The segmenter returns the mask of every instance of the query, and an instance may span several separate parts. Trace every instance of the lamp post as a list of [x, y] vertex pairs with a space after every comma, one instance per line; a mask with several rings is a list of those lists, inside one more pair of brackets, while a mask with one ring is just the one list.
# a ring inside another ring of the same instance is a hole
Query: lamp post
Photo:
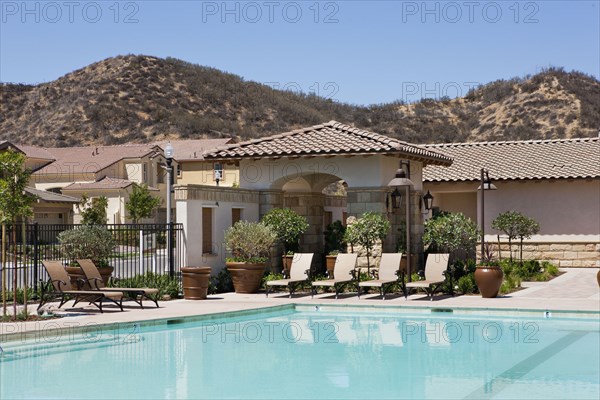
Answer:
[[485, 247], [484, 241], [485, 231], [485, 190], [497, 190], [497, 188], [491, 181], [489, 177], [489, 170], [482, 168], [480, 172], [480, 186], [476, 189], [481, 191], [481, 209], [480, 213], [481, 219], [481, 257], [483, 258]]
[[169, 274], [170, 278], [174, 276], [174, 270], [173, 247], [172, 239], [173, 227], [171, 207], [172, 178], [172, 165], [174, 153], [174, 149], [169, 141], [166, 146], [164, 151], [166, 160], [167, 182], [167, 196], [166, 200], [167, 214], [167, 248], [168, 254]]
[[[405, 187], [406, 209], [405, 219], [406, 225], [406, 235], [407, 267], [408, 281], [411, 282], [411, 260], [410, 253], [411, 243], [410, 238], [411, 234], [410, 227], [410, 189], [413, 185], [412, 181], [409, 178], [403, 168], [404, 162], [401, 161], [399, 169], [396, 171], [395, 178], [388, 183], [388, 187], [393, 187], [395, 188], [391, 195], [392, 199], [392, 207], [396, 209], [400, 208], [402, 194], [399, 189], [399, 187]], [[407, 168], [411, 166], [406, 162]]]

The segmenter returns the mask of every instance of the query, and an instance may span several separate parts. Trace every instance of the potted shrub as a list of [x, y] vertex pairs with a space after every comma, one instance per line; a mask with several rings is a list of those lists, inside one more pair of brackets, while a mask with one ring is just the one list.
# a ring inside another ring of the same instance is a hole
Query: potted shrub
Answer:
[[77, 290], [77, 280], [85, 278], [82, 270], [76, 263], [75, 259], [91, 259], [98, 268], [106, 286], [114, 268], [108, 264], [108, 260], [116, 245], [116, 243], [111, 232], [105, 226], [99, 225], [83, 225], [74, 229], [61, 232], [58, 236], [58, 240], [61, 245], [62, 253], [65, 258], [69, 260], [69, 264], [66, 268], [71, 280], [72, 287]]
[[338, 254], [344, 251], [346, 246], [344, 239], [346, 228], [341, 221], [337, 220], [327, 226], [324, 233], [325, 237], [326, 268], [329, 277], [332, 277], [336, 259]]
[[383, 215], [371, 212], [366, 212], [362, 217], [358, 219], [346, 229], [345, 236], [345, 240], [353, 245], [357, 245], [361, 246], [366, 250], [367, 264], [367, 272], [370, 276], [370, 258], [372, 250], [375, 244], [384, 240], [390, 228], [390, 223]]
[[494, 259], [490, 246], [487, 242], [485, 245], [485, 252], [482, 256], [480, 263], [476, 268], [474, 276], [477, 286], [483, 298], [495, 298], [498, 294], [499, 290], [502, 285], [504, 274], [499, 262]]
[[232, 257], [226, 259], [226, 266], [231, 275], [234, 287], [235, 293], [254, 293], [258, 291], [265, 268], [271, 246], [276, 242], [277, 238], [275, 234], [270, 227], [261, 222], [256, 222], [239, 221], [225, 232], [225, 243], [227, 250], [231, 253]]
[[274, 208], [263, 217], [262, 222], [272, 230], [275, 234], [278, 242], [282, 244], [284, 249], [283, 256], [283, 267], [284, 273], [288, 273], [291, 266], [292, 255], [298, 250], [300, 236], [308, 229], [309, 225], [305, 217], [299, 215], [294, 211], [288, 208]]

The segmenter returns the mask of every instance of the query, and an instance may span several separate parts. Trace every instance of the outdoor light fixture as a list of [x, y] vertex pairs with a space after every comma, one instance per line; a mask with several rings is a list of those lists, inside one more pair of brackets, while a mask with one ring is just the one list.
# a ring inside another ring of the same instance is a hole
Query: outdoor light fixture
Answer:
[[166, 210], [167, 218], [167, 244], [169, 267], [169, 274], [172, 278], [174, 275], [174, 270], [173, 247], [172, 239], [173, 225], [171, 207], [172, 179], [172, 175], [173, 169], [172, 165], [174, 154], [174, 149], [170, 142], [168, 142], [164, 150], [166, 160], [167, 182]]
[[423, 197], [423, 201], [425, 209], [428, 211], [432, 209], [433, 199], [434, 198], [433, 195], [432, 196], [429, 190], [428, 191]]
[[482, 168], [480, 174], [480, 186], [476, 189], [481, 191], [481, 246], [481, 257], [483, 257], [485, 249], [485, 244], [484, 240], [485, 234], [485, 208], [485, 199], [484, 195], [486, 190], [497, 190], [497, 188], [492, 182], [489, 176], [489, 170]]
[[[401, 161], [399, 168], [396, 172], [395, 177], [388, 183], [388, 187], [393, 187], [394, 189], [391, 195], [392, 199], [392, 205], [394, 209], [400, 208], [401, 202], [401, 193], [399, 189], [400, 187], [404, 187], [406, 200], [406, 212], [405, 217], [406, 229], [407, 269], [408, 279], [409, 283], [411, 279], [411, 263], [410, 250], [411, 246], [410, 237], [411, 234], [410, 229], [410, 189], [413, 185], [413, 183], [410, 179], [410, 165], [408, 161]], [[403, 167], [405, 165], [408, 172], [408, 176]]]

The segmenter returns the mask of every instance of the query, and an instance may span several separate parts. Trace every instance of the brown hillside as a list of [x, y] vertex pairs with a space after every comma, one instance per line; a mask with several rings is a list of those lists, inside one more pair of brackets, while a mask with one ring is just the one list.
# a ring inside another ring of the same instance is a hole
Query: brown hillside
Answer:
[[566, 73], [561, 69], [551, 69], [532, 77], [496, 81], [472, 91], [464, 98], [435, 100], [427, 99], [409, 105], [401, 102], [363, 107], [340, 103], [314, 96], [275, 90], [265, 85], [246, 81], [235, 75], [173, 59], [129, 55], [110, 58], [70, 73], [54, 81], [34, 86], [9, 84], [2, 84], [0, 96], [0, 140], [11, 140], [19, 143], [49, 146], [62, 146], [154, 141], [169, 138], [192, 138], [234, 136], [245, 138], [264, 136], [333, 119], [416, 143], [482, 140], [505, 140], [596, 136], [600, 124], [600, 82], [594, 78], [577, 72]]

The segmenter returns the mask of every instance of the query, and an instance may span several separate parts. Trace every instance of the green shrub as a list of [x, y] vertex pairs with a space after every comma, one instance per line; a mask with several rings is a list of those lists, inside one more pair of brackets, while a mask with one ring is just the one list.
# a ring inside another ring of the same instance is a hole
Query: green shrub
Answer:
[[58, 236], [58, 240], [62, 247], [63, 256], [72, 262], [78, 259], [90, 259], [99, 265], [106, 265], [108, 258], [112, 253], [116, 245], [115, 241], [112, 234], [105, 226], [99, 225], [83, 225], [71, 230], [61, 232]]
[[471, 258], [475, 258], [475, 248], [479, 235], [479, 231], [476, 224], [470, 219], [461, 213], [444, 213], [426, 221], [424, 231], [423, 240], [429, 252], [434, 253], [447, 252], [451, 254], [451, 260], [456, 258], [464, 260]]
[[257, 263], [266, 262], [271, 247], [277, 239], [276, 235], [270, 227], [260, 222], [250, 222], [241, 220], [226, 230], [224, 239], [227, 250], [231, 253], [232, 257], [227, 261]]
[[264, 289], [266, 289], [266, 283], [267, 281], [284, 279], [283, 278], [283, 274], [281, 273], [269, 272], [265, 272], [262, 279], [261, 286]]
[[460, 277], [457, 282], [456, 286], [457, 286], [459, 292], [465, 294], [471, 294], [477, 292], [477, 286], [474, 277], [473, 272], [468, 274]]
[[229, 271], [223, 269], [216, 275], [211, 277], [209, 283], [209, 293], [212, 294], [222, 293], [226, 293], [234, 291], [233, 284]]
[[148, 271], [146, 274], [137, 275], [131, 278], [127, 278], [116, 280], [110, 280], [108, 286], [111, 287], [120, 287], [143, 288], [141, 287], [156, 288], [159, 290], [159, 298], [162, 298], [165, 294], [173, 298], [179, 298], [182, 291], [181, 283], [178, 277], [171, 277], [167, 274], [156, 274]]

